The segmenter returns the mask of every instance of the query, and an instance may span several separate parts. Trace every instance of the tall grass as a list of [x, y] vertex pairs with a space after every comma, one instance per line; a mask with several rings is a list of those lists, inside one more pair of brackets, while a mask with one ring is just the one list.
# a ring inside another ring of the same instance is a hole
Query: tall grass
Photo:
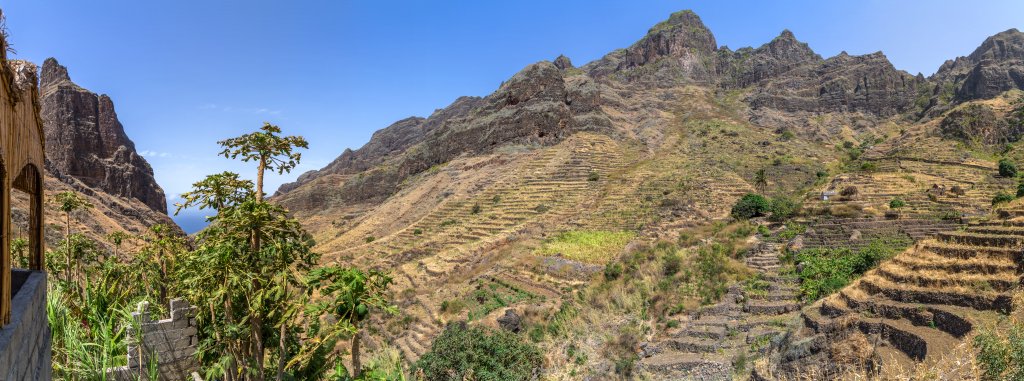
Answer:
[[635, 237], [635, 233], [624, 231], [567, 231], [559, 234], [544, 241], [541, 247], [537, 249], [537, 255], [552, 256], [556, 255], [569, 259], [588, 263], [605, 264], [619, 254], [626, 245]]
[[51, 344], [53, 363], [53, 374], [55, 379], [76, 380], [108, 380], [107, 369], [127, 364], [126, 339], [128, 329], [134, 322], [126, 305], [127, 298], [119, 299], [123, 288], [102, 280], [94, 283], [87, 280], [80, 300], [76, 292], [70, 292], [60, 283], [54, 283], [48, 291], [46, 308], [48, 321], [52, 334]]

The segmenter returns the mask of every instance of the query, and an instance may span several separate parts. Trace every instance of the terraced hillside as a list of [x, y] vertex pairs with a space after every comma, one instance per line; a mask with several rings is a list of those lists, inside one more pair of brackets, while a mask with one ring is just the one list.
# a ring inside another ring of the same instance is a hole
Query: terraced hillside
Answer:
[[[1004, 317], [1015, 309], [1013, 293], [1021, 281], [1022, 249], [1024, 245], [1024, 207], [1019, 205], [999, 211], [1003, 218], [975, 221], [965, 228], [939, 233], [935, 239], [925, 240], [881, 265], [838, 293], [815, 303], [803, 311], [804, 329], [787, 344], [781, 355], [783, 362], [780, 374], [839, 373], [854, 368], [911, 369], [918, 365], [943, 369], [951, 365], [940, 361], [953, 349], [971, 337], [977, 327], [1004, 323]], [[840, 350], [844, 344], [857, 339], [865, 339], [872, 344], [867, 348]], [[947, 370], [952, 378], [957, 370]]]
[[777, 342], [786, 334], [788, 327], [793, 325], [799, 309], [797, 286], [793, 278], [781, 276], [780, 247], [772, 243], [762, 243], [746, 258], [746, 264], [760, 274], [744, 287], [738, 284], [732, 286], [721, 302], [715, 305], [702, 308], [689, 316], [689, 320], [683, 322], [679, 328], [666, 330], [663, 340], [643, 347], [639, 366], [642, 376], [654, 380], [698, 379], [703, 380], [730, 380], [734, 372], [743, 374], [744, 368], [736, 370], [735, 365], [766, 352], [773, 342]]
[[[386, 269], [395, 277], [391, 298], [401, 308], [399, 316], [374, 322], [383, 327], [364, 341], [370, 349], [396, 347], [407, 361], [416, 361], [448, 322], [492, 325], [508, 308], [533, 325], [529, 338], [545, 348], [550, 362], [584, 369], [551, 369], [554, 378], [578, 379], [581, 373], [600, 378], [613, 373], [628, 379], [634, 359], [649, 377], [668, 379], [693, 375], [728, 379], [742, 362], [785, 340], [782, 334], [799, 309], [796, 281], [779, 274], [779, 246], [798, 247], [797, 242], [765, 243], [749, 254], [746, 265], [731, 281], [743, 279], [751, 269], [763, 275], [747, 284], [734, 284], [722, 301], [664, 296], [670, 286], [694, 282], [652, 268], [665, 258], [634, 258], [644, 247], [715, 238], [732, 242], [757, 233], [725, 238], [696, 232], [739, 226], [780, 230], [807, 225], [802, 247], [856, 247], [880, 238], [919, 243], [844, 291], [804, 312], [807, 338], [791, 355], [813, 362], [833, 338], [874, 331], [904, 359], [928, 359], [928, 338], [913, 339], [926, 312], [938, 316], [997, 316], [1001, 308], [981, 302], [1007, 293], [1003, 269], [968, 279], [970, 284], [989, 286], [967, 303], [950, 292], [968, 287], [950, 280], [961, 276], [939, 246], [963, 245], [956, 234], [991, 234], [980, 225], [968, 227], [970, 233], [952, 233], [964, 220], [989, 213], [993, 195], [1015, 190], [1016, 180], [998, 176], [996, 160], [1021, 154], [1012, 143], [1021, 136], [993, 130], [999, 121], [979, 126], [969, 107], [990, 107], [992, 119], [1007, 118], [1009, 95], [977, 97], [967, 78], [986, 62], [1017, 62], [998, 48], [1017, 41], [1015, 30], [992, 37], [974, 54], [928, 78], [899, 71], [880, 53], [822, 58], [787, 30], [761, 47], [734, 50], [718, 46], [712, 34], [692, 11], [674, 13], [632, 45], [577, 68], [566, 56], [528, 65], [484, 97], [463, 97], [425, 118], [405, 118], [377, 132], [363, 148], [343, 151], [334, 162], [283, 186], [272, 199], [290, 209], [313, 235], [325, 261]], [[569, 343], [544, 342], [545, 324], [571, 304], [580, 321], [595, 323], [587, 338]], [[771, 199], [772, 222], [729, 225], [731, 207], [746, 193], [760, 193]], [[618, 316], [592, 306], [606, 300], [577, 300], [593, 288], [593, 294], [634, 301]], [[927, 305], [904, 324], [884, 315], [916, 303]], [[633, 272], [647, 265], [647, 279], [616, 279], [614, 264]], [[672, 310], [680, 326], [664, 329], [668, 317], [651, 315]], [[731, 265], [744, 255], [739, 248], [721, 260]], [[869, 308], [864, 300], [904, 304]], [[872, 315], [845, 326], [838, 323], [863, 314]], [[969, 138], [983, 131], [984, 142]], [[679, 305], [665, 308], [666, 298]]]

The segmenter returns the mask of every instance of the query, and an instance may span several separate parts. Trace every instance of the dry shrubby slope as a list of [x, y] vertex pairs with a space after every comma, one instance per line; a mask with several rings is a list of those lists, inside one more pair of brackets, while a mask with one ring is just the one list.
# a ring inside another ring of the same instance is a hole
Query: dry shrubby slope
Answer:
[[[990, 37], [971, 55], [947, 62], [930, 78], [897, 70], [882, 53], [822, 58], [787, 30], [759, 48], [722, 48], [696, 15], [685, 10], [656, 25], [638, 42], [578, 68], [565, 56], [529, 65], [485, 97], [463, 97], [426, 118], [407, 118], [377, 132], [363, 148], [343, 152], [333, 163], [281, 187], [273, 199], [291, 210], [314, 235], [325, 260], [389, 269], [397, 284], [391, 289], [402, 312], [369, 339], [370, 348], [396, 347], [408, 361], [420, 358], [447, 323], [463, 320], [490, 326], [511, 307], [523, 319], [523, 334], [546, 349], [548, 377], [572, 379], [583, 376], [640, 375], [654, 379], [691, 376], [728, 377], [734, 368], [745, 370], [755, 357], [788, 351], [775, 370], [786, 373], [840, 358], [843, 343], [871, 339], [902, 366], [934, 361], [965, 341], [974, 326], [1014, 310], [1008, 298], [1019, 279], [1018, 258], [1005, 250], [1018, 244], [1015, 219], [979, 222], [953, 233], [964, 217], [987, 215], [994, 195], [1015, 190], [1016, 180], [998, 177], [996, 161], [999, 157], [1019, 158], [1020, 127], [1007, 117], [1024, 85], [1024, 34], [1013, 29]], [[780, 260], [781, 251], [806, 247], [864, 247], [877, 237], [919, 242], [844, 290], [810, 306], [802, 307], [793, 262]], [[727, 224], [730, 208], [742, 195], [755, 192], [804, 204], [803, 212], [787, 226], [768, 224], [756, 235], [757, 224]]]

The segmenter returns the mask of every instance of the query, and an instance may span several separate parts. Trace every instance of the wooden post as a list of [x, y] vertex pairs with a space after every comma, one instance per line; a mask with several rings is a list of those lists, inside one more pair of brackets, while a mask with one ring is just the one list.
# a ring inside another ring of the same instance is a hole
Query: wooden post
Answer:
[[0, 249], [0, 281], [0, 327], [10, 323], [12, 291], [10, 247], [9, 240], [10, 219], [9, 208], [10, 192], [9, 188], [8, 177], [5, 169], [0, 163], [0, 221]]
[[43, 205], [44, 199], [42, 183], [42, 176], [39, 170], [32, 166], [29, 174], [26, 180], [29, 184], [30, 203], [29, 224], [29, 266], [31, 270], [40, 271], [45, 271], [44, 261], [43, 240]]

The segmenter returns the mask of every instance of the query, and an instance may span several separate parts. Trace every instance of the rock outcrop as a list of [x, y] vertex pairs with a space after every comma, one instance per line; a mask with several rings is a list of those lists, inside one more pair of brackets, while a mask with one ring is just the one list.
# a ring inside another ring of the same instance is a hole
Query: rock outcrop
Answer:
[[764, 80], [776, 77], [800, 66], [818, 64], [822, 63], [822, 58], [817, 54], [805, 43], [798, 41], [790, 30], [785, 30], [770, 42], [756, 49], [748, 48], [742, 48], [734, 52], [727, 47], [722, 47], [718, 52], [717, 71], [721, 79], [722, 85], [731, 88], [742, 88], [756, 84]]
[[647, 35], [626, 49], [617, 50], [583, 68], [592, 76], [600, 79], [612, 75], [628, 81], [656, 84], [662, 86], [688, 82], [705, 83], [712, 83], [717, 79], [715, 63], [717, 44], [713, 35], [694, 12], [687, 10], [672, 14], [669, 19], [656, 25], [648, 31]]
[[507, 144], [544, 145], [554, 144], [576, 131], [600, 129], [610, 127], [610, 122], [601, 116], [599, 108], [600, 97], [598, 89], [591, 79], [584, 76], [563, 76], [563, 72], [551, 62], [543, 61], [526, 67], [507, 81], [495, 92], [484, 98], [463, 97], [427, 118], [406, 118], [375, 134], [365, 146], [355, 151], [348, 150], [322, 170], [303, 173], [295, 183], [285, 184], [279, 189], [278, 194], [286, 193], [305, 183], [329, 174], [344, 175], [359, 173], [358, 177], [345, 182], [339, 194], [342, 201], [356, 202], [387, 197], [395, 192], [404, 179], [464, 154], [481, 154]]
[[969, 104], [951, 111], [943, 118], [939, 125], [941, 133], [944, 137], [961, 141], [969, 144], [974, 143], [989, 145], [1004, 144], [1018, 141], [1024, 132], [1024, 126], [1017, 123], [1008, 123], [1007, 119], [988, 106], [981, 104]]
[[987, 38], [974, 52], [968, 56], [946, 61], [932, 78], [940, 82], [952, 82], [955, 87], [955, 97], [957, 101], [991, 98], [1011, 89], [1024, 89], [1024, 34], [1016, 29], [1010, 29]]
[[754, 91], [748, 100], [753, 108], [768, 107], [784, 111], [835, 112], [861, 112], [884, 116], [890, 116], [911, 110], [922, 80], [903, 71], [897, 70], [881, 52], [858, 56], [851, 56], [844, 52], [814, 65], [806, 65], [780, 76], [763, 81]]
[[48, 58], [43, 65], [41, 79], [41, 92], [42, 116], [46, 140], [47, 170], [56, 177], [66, 182], [73, 178], [89, 186], [114, 196], [137, 199], [154, 210], [166, 214], [167, 206], [164, 192], [156, 182], [152, 168], [144, 158], [137, 153], [134, 144], [127, 136], [117, 117], [112, 100], [107, 95], [98, 95], [83, 88], [72, 82], [65, 67], [60, 65], [54, 58]]

